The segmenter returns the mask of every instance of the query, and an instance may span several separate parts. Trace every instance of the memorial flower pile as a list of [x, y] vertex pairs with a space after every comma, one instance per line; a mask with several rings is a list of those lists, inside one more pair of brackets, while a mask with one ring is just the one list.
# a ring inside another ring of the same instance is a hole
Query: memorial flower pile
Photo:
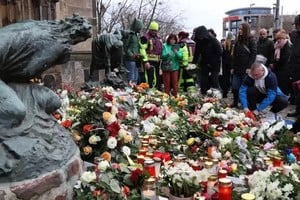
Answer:
[[[257, 197], [264, 196], [255, 189], [255, 184], [246, 185], [245, 178], [253, 176], [249, 183], [257, 180], [255, 172], [270, 170], [273, 183], [277, 183], [274, 178], [278, 181], [278, 185], [285, 188], [282, 194], [293, 199], [295, 195], [290, 191], [291, 186], [283, 183], [287, 180], [292, 181], [285, 176], [273, 176], [278, 169], [287, 165], [295, 164], [300, 160], [299, 149], [299, 135], [291, 134], [286, 127], [284, 121], [271, 122], [257, 118], [249, 113], [244, 113], [238, 110], [232, 109], [220, 98], [220, 92], [213, 90], [208, 92], [208, 96], [201, 96], [194, 94], [180, 95], [176, 98], [155, 90], [149, 89], [145, 86], [138, 86], [132, 90], [118, 90], [108, 87], [100, 88], [87, 92], [80, 92], [69, 96], [69, 105], [63, 118], [59, 118], [61, 124], [72, 132], [73, 138], [80, 148], [83, 159], [94, 163], [95, 157], [114, 163], [131, 164], [136, 167], [142, 168], [142, 164], [138, 165], [135, 164], [143, 151], [143, 156], [157, 155], [162, 160], [161, 166], [165, 166], [165, 161], [176, 160], [177, 155], [184, 155], [187, 161], [183, 162], [186, 166], [184, 170], [197, 168], [199, 176], [194, 176], [193, 181], [182, 185], [199, 183], [200, 185], [208, 181], [208, 175], [203, 168], [205, 160], [214, 161], [216, 168], [225, 170], [229, 176], [234, 177], [244, 183], [242, 187], [251, 192], [256, 193]], [[173, 177], [181, 178], [183, 174], [174, 174], [168, 177], [170, 190]], [[183, 188], [172, 192], [178, 194], [188, 192]], [[293, 191], [299, 191], [292, 182]], [[169, 155], [167, 159], [158, 155]], [[146, 147], [142, 146], [146, 141]], [[297, 174], [297, 170], [291, 169]], [[177, 183], [183, 183], [183, 179]], [[109, 194], [114, 192], [110, 190]]]

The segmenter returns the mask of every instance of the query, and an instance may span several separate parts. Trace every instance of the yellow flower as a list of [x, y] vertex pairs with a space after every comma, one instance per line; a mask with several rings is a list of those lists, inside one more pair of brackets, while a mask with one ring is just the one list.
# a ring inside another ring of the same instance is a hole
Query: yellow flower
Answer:
[[128, 143], [132, 141], [133, 140], [132, 135], [128, 134], [124, 136], [124, 143]]
[[87, 155], [91, 154], [93, 150], [92, 147], [87, 145], [87, 147], [86, 145], [83, 149], [84, 154]]
[[102, 116], [104, 121], [108, 121], [112, 116], [110, 112], [103, 112]]
[[237, 164], [236, 163], [232, 163], [231, 166], [231, 170], [234, 172], [238, 171], [237, 170]]
[[194, 144], [195, 140], [195, 138], [189, 138], [187, 141], [187, 145], [190, 146]]
[[75, 142], [77, 142], [81, 140], [81, 137], [78, 131], [76, 130], [74, 130], [72, 134], [72, 137]]
[[108, 152], [106, 151], [104, 152], [99, 156], [105, 160], [109, 161], [110, 163], [111, 159], [111, 154]]

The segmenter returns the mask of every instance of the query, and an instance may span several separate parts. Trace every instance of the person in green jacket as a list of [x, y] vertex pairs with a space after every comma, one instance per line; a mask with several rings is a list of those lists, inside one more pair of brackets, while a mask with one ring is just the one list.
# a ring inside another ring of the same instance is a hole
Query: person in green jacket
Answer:
[[139, 68], [138, 68], [141, 63], [143, 56], [141, 56], [140, 51], [141, 47], [139, 34], [142, 29], [144, 25], [142, 21], [138, 19], [135, 18], [132, 24], [129, 32], [127, 32], [123, 31], [124, 55], [124, 61], [126, 68], [128, 71], [128, 77], [129, 85], [133, 86], [137, 84], [139, 80]]
[[176, 97], [177, 97], [178, 91], [178, 78], [179, 64], [182, 57], [183, 56], [182, 51], [180, 47], [177, 43], [178, 40], [176, 35], [174, 34], [170, 34], [167, 39], [166, 43], [163, 44], [162, 53], [162, 63], [161, 67], [164, 87], [164, 92], [168, 94], [170, 94], [170, 93], [172, 89], [172, 95]]

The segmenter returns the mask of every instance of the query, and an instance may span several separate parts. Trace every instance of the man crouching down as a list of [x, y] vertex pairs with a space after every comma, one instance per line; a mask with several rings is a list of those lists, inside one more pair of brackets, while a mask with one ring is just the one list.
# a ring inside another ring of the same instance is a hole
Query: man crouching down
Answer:
[[252, 64], [252, 65], [249, 73], [243, 82], [239, 90], [239, 98], [243, 108], [245, 112], [252, 111], [256, 115], [257, 115], [269, 106], [272, 105], [271, 111], [277, 119], [276, 114], [288, 106], [288, 97], [282, 92], [278, 86], [277, 79], [276, 75], [272, 72], [265, 66], [261, 63], [256, 62]]

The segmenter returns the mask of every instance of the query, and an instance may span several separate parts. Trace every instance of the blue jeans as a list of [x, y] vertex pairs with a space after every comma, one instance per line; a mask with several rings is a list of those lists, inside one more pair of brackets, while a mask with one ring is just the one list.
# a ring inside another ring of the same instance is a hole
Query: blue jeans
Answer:
[[125, 61], [125, 65], [127, 70], [129, 71], [128, 74], [128, 81], [132, 81], [131, 82], [136, 84], [138, 83], [139, 75], [139, 71], [135, 61]]
[[232, 88], [233, 98], [234, 104], [237, 104], [239, 100], [239, 90], [242, 84], [243, 80], [246, 76], [246, 74], [233, 74], [232, 79]]

